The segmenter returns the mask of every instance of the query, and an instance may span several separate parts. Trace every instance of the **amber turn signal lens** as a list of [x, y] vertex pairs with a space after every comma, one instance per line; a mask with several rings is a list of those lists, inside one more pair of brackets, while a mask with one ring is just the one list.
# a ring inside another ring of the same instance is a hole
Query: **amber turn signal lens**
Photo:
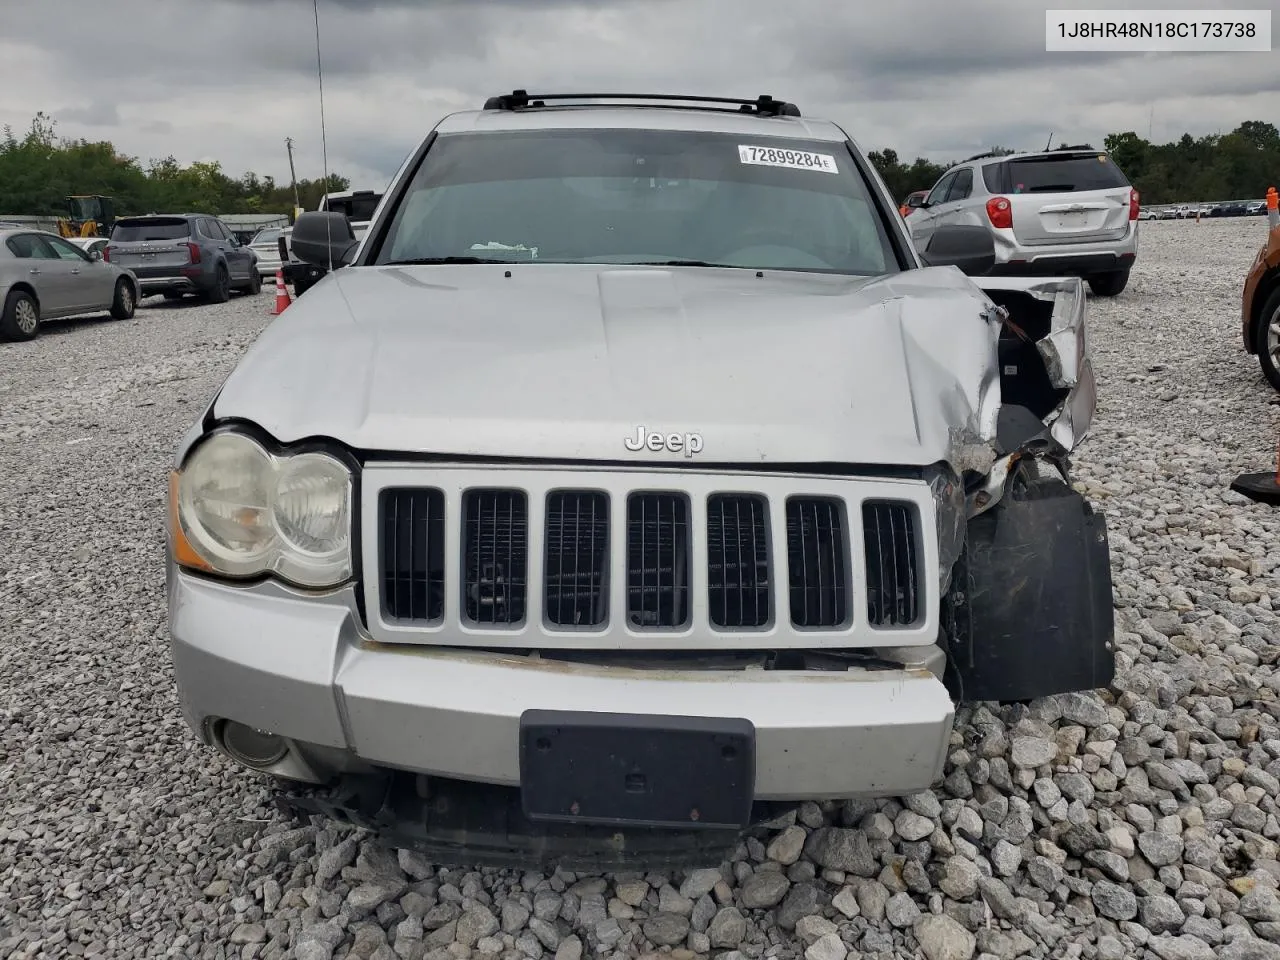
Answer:
[[201, 557], [190, 544], [185, 535], [179, 518], [178, 495], [180, 476], [179, 471], [171, 471], [169, 477], [169, 529], [174, 559], [179, 566], [209, 572], [213, 570], [212, 566]]

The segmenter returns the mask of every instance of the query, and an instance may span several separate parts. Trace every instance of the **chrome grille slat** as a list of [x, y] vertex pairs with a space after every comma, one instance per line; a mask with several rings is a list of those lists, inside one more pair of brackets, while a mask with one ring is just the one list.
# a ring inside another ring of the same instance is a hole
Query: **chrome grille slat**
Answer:
[[548, 494], [545, 524], [544, 614], [548, 623], [561, 627], [597, 627], [606, 621], [608, 614], [608, 588], [609, 504], [606, 494], [595, 491], [558, 490]]
[[792, 497], [787, 500], [787, 538], [790, 572], [789, 584], [791, 620], [799, 628], [835, 628], [845, 624], [849, 616], [849, 578], [847, 556], [848, 535], [841, 504], [829, 498]]
[[422, 487], [384, 489], [380, 497], [385, 522], [379, 527], [381, 545], [380, 571], [386, 615], [393, 619], [430, 622], [440, 621], [444, 615], [444, 533], [445, 523], [444, 494], [439, 490]]
[[679, 628], [687, 625], [689, 614], [688, 596], [689, 592], [689, 505], [682, 493], [661, 491], [633, 492], [628, 498], [627, 573], [627, 621], [633, 629]]
[[865, 502], [862, 509], [866, 553], [868, 621], [875, 626], [906, 626], [915, 623], [920, 614], [919, 597], [919, 571], [917, 533], [913, 505], [892, 501]]
[[467, 619], [476, 624], [503, 626], [517, 625], [524, 621], [527, 591], [528, 539], [528, 512], [526, 496], [522, 491], [505, 489], [480, 489], [467, 491], [463, 498], [464, 530], [463, 546], [464, 554], [463, 608]]
[[389, 464], [368, 464], [362, 477], [363, 579], [369, 636], [379, 641], [529, 649], [729, 649], [840, 648], [933, 643], [937, 637], [936, 542], [921, 533], [932, 529], [935, 506], [926, 484], [898, 478], [834, 478], [761, 474], [713, 474], [684, 470]]
[[[760, 495], [716, 494], [708, 499], [706, 529], [708, 556], [708, 601], [710, 622], [716, 627], [727, 629], [754, 629], [766, 626], [770, 622], [772, 581], [768, 567], [768, 536], [766, 499]], [[744, 508], [748, 513], [745, 528], [743, 520]]]

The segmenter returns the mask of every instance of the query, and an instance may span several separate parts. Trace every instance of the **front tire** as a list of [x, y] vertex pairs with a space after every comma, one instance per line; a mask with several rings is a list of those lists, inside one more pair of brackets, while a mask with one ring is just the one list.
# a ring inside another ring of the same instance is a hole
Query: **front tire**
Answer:
[[229, 273], [224, 265], [219, 265], [216, 270], [214, 287], [208, 292], [208, 302], [213, 303], [225, 303], [230, 299], [231, 287]]
[[112, 317], [117, 320], [128, 320], [134, 316], [136, 308], [136, 296], [129, 282], [123, 278], [117, 282], [110, 312]]
[[1276, 288], [1265, 302], [1254, 331], [1254, 342], [1263, 374], [1275, 390], [1280, 391], [1280, 288]]
[[1118, 295], [1126, 288], [1131, 270], [1127, 269], [1095, 275], [1088, 277], [1088, 283], [1093, 294], [1097, 296], [1108, 297], [1114, 297]]
[[11, 341], [26, 341], [34, 339], [39, 333], [40, 320], [38, 304], [32, 295], [22, 290], [14, 290], [9, 293], [5, 301], [3, 311], [0, 311], [0, 338]]

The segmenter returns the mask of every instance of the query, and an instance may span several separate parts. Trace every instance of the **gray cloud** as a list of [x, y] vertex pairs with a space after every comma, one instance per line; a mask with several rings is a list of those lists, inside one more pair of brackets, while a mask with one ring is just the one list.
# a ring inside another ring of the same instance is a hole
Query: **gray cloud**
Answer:
[[[1280, 77], [1273, 54], [1051, 54], [1044, 51], [1044, 9], [1018, 0], [897, 0], [875, 4], [803, 0], [558, 0], [322, 0], [320, 10], [329, 168], [350, 176], [357, 186], [381, 186], [436, 121], [447, 112], [478, 107], [486, 96], [516, 88], [754, 95], [765, 92], [797, 101], [807, 115], [828, 115], [866, 148], [892, 147], [904, 158], [958, 159], [994, 145], [1039, 146], [1053, 129], [1056, 139], [1100, 144], [1107, 132], [1131, 129], [1163, 140], [1230, 129], [1243, 120], [1280, 115]], [[38, 109], [55, 116], [64, 136], [110, 137], [123, 152], [143, 157], [218, 158], [233, 175], [249, 168], [282, 181], [289, 176], [283, 138], [294, 137], [299, 176], [318, 176], [323, 169], [311, 0], [114, 0], [110, 4], [55, 0], [26, 4], [8, 0], [0, 40], [0, 121], [22, 131]], [[1231, 0], [1165, 0], [1162, 7], [1239, 7]], [[1097, 0], [1055, 0], [1054, 7], [1098, 8]]]

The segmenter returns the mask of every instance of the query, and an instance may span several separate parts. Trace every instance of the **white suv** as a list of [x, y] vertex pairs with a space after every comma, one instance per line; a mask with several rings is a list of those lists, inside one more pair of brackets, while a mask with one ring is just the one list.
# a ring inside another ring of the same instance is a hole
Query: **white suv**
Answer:
[[947, 171], [923, 200], [909, 201], [917, 210], [906, 220], [916, 247], [922, 250], [939, 227], [950, 224], [979, 225], [991, 230], [996, 247], [995, 273], [1046, 276], [1078, 276], [1087, 280], [1094, 295], [1117, 296], [1126, 286], [1138, 247], [1139, 194], [1107, 153], [1083, 145], [1033, 153], [985, 154], [972, 157]]

